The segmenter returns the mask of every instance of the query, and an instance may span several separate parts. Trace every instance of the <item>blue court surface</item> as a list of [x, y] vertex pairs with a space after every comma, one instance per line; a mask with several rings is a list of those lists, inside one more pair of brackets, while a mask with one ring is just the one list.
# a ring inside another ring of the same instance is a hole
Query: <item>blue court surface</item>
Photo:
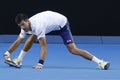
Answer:
[[[97, 57], [110, 62], [111, 64], [110, 69], [108, 70], [99, 70], [97, 64], [91, 61], [89, 61], [79, 56], [73, 55], [70, 53], [69, 52], [64, 45], [65, 44], [48, 44], [47, 47], [47, 53], [44, 67], [40, 70], [41, 69], [32, 69], [32, 66], [36, 64], [38, 62], [39, 56], [40, 47], [38, 43], [34, 43], [34, 44], [30, 50], [28, 51], [23, 60], [23, 64], [22, 68], [18, 69], [13, 67], [10, 67], [4, 63], [3, 55], [6, 50], [7, 50], [11, 43], [0, 43], [0, 80], [120, 80], [120, 62], [119, 64], [120, 58], [120, 44], [77, 44], [77, 47], [82, 49], [86, 49], [87, 50]], [[19, 53], [23, 45], [23, 42], [13, 53], [11, 56], [12, 58], [16, 57]]]

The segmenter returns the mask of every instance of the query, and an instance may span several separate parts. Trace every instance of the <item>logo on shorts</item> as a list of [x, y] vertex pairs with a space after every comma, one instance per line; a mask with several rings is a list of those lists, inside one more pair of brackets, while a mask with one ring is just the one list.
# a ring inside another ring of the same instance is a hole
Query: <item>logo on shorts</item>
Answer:
[[67, 40], [67, 43], [72, 42], [72, 40]]

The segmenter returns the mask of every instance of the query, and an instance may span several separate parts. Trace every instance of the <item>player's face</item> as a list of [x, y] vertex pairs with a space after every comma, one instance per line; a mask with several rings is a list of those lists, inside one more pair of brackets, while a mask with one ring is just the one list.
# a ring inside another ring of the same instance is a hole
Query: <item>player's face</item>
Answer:
[[17, 25], [21, 27], [20, 28], [27, 32], [28, 31], [30, 31], [30, 24], [29, 20], [23, 20], [20, 22], [21, 23]]

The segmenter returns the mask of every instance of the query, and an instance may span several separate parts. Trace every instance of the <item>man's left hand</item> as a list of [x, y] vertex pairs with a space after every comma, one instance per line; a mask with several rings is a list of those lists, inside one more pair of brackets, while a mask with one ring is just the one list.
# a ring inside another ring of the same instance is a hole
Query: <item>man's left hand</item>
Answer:
[[43, 65], [39, 63], [34, 66], [31, 68], [38, 69], [42, 69]]

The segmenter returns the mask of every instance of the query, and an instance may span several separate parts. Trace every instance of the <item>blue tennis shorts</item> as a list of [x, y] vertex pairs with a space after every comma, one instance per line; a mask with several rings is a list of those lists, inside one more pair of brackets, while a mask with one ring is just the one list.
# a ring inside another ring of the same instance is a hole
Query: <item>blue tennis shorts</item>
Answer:
[[60, 29], [59, 33], [63, 40], [65, 45], [68, 44], [75, 42], [73, 40], [73, 39], [70, 29], [69, 23], [68, 21], [64, 27]]

